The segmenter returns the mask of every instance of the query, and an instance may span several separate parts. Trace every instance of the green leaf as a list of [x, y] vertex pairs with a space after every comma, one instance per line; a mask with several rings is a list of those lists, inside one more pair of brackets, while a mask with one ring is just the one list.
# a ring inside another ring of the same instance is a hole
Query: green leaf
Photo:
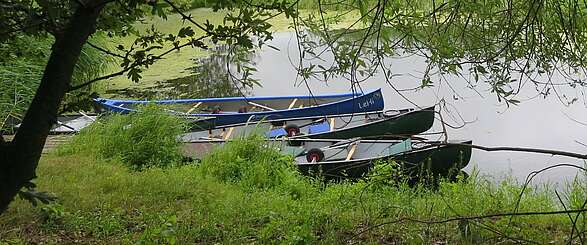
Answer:
[[191, 27], [187, 26], [189, 27], [184, 27], [179, 30], [178, 35], [181, 38], [189, 37], [193, 37], [195, 34], [194, 30]]

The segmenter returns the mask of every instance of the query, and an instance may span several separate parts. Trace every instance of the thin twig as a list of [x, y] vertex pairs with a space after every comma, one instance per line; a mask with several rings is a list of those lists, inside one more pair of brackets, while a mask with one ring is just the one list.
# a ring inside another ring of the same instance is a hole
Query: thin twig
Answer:
[[459, 143], [434, 143], [424, 148], [428, 148], [442, 145], [453, 146], [463, 146], [481, 150], [486, 151], [511, 151], [520, 152], [537, 153], [553, 155], [566, 156], [575, 158], [580, 159], [587, 159], [587, 154], [582, 154], [570, 152], [554, 150], [542, 149], [535, 148], [513, 147], [489, 147], [471, 144]]

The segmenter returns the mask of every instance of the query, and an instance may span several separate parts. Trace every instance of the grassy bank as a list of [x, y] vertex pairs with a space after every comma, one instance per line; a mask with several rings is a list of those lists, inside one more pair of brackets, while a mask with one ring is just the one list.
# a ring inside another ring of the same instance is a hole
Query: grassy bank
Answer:
[[[511, 220], [505, 217], [466, 222], [451, 222], [427, 225], [409, 220], [440, 220], [457, 216], [471, 216], [512, 211], [521, 187], [508, 183], [496, 185], [479, 179], [464, 183], [443, 183], [438, 191], [387, 186], [368, 182], [330, 184], [325, 186], [297, 176], [288, 183], [255, 186], [236, 180], [226, 180], [210, 174], [204, 174], [199, 165], [189, 165], [168, 169], [155, 168], [140, 172], [129, 171], [120, 161], [105, 162], [92, 156], [78, 154], [66, 156], [49, 155], [43, 158], [39, 171], [39, 188], [58, 194], [60, 203], [36, 207], [18, 199], [6, 214], [0, 217], [0, 237], [3, 242], [14, 243], [62, 242], [103, 243], [134, 243], [138, 241], [155, 243], [176, 241], [181, 244], [198, 242], [209, 243], [263, 243], [284, 242], [288, 243], [393, 242], [410, 243], [457, 242], [492, 243], [509, 240], [505, 236], [545, 243], [550, 242], [562, 243], [567, 239], [571, 228], [567, 215], [515, 217]], [[522, 199], [520, 211], [547, 211], [561, 208], [547, 191], [528, 190]], [[584, 222], [577, 227], [584, 230]], [[391, 223], [376, 227], [387, 222]]]
[[[498, 242], [513, 243], [517, 241], [544, 243], [564, 243], [571, 239], [571, 229], [575, 243], [584, 242], [586, 219], [585, 214], [528, 215], [518, 216], [492, 216], [476, 219], [461, 219], [458, 217], [470, 217], [513, 212], [523, 187], [511, 181], [495, 182], [485, 177], [473, 176], [467, 181], [452, 183], [444, 182], [435, 190], [419, 187], [410, 187], [399, 181], [387, 178], [390, 168], [380, 167], [370, 178], [356, 182], [329, 183], [299, 175], [292, 163], [292, 158], [265, 147], [254, 139], [237, 141], [215, 151], [200, 162], [190, 162], [172, 157], [157, 157], [160, 150], [175, 151], [177, 145], [167, 143], [157, 150], [152, 150], [154, 146], [162, 144], [157, 136], [175, 120], [162, 114], [155, 116], [114, 117], [88, 129], [66, 146], [42, 158], [38, 171], [38, 185], [40, 190], [55, 193], [60, 199], [56, 203], [34, 207], [22, 200], [16, 200], [0, 218], [0, 244], [42, 243], [137, 243], [141, 244], [242, 243], [324, 243], [328, 244], [353, 243], [479, 243], [494, 244]], [[563, 206], [552, 190], [546, 187], [526, 189], [521, 197], [517, 212], [546, 212], [567, 209], [581, 209], [587, 196], [586, 182], [577, 182], [560, 193]], [[136, 151], [134, 155], [124, 158], [124, 152]], [[108, 146], [117, 138], [122, 142], [117, 145]], [[115, 131], [121, 125], [127, 125], [123, 131]], [[570, 218], [577, 221], [574, 230]], [[130, 147], [114, 150], [125, 144]], [[153, 132], [148, 136], [141, 132]]]

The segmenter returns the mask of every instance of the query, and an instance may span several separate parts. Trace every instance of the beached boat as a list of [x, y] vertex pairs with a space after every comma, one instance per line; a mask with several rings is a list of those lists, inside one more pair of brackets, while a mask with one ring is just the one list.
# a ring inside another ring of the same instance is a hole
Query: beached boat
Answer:
[[[349, 140], [331, 139], [292, 139], [284, 140], [268, 139], [264, 141], [267, 147], [279, 149], [282, 153], [291, 155], [295, 157], [295, 163], [303, 174], [313, 175], [318, 174], [330, 179], [357, 178], [364, 177], [373, 167], [375, 163], [394, 161], [401, 165], [408, 176], [416, 176], [424, 172], [438, 176], [447, 176], [451, 173], [457, 173], [469, 163], [471, 156], [471, 141], [452, 141], [448, 143], [409, 138], [404, 140], [375, 140], [353, 139]], [[225, 143], [227, 141], [219, 139], [215, 140], [188, 142], [184, 143], [183, 154], [193, 158], [200, 158], [213, 149]], [[291, 141], [300, 141], [292, 145]]]
[[[322, 104], [295, 106], [295, 98], [289, 96], [290, 104], [286, 109], [275, 109], [255, 102], [253, 106], [265, 109], [261, 111], [240, 110], [239, 112], [219, 110], [206, 113], [193, 113], [189, 111], [185, 113], [173, 110], [172, 112], [194, 120], [192, 130], [206, 130], [228, 125], [235, 125], [241, 123], [254, 122], [266, 120], [283, 120], [293, 118], [313, 117], [379, 111], [383, 109], [384, 103], [380, 88], [379, 89], [359, 96], [354, 94], [343, 99], [339, 96], [329, 95], [321, 95], [327, 99], [331, 97], [338, 99], [331, 102]], [[123, 101], [114, 101], [103, 99], [96, 99], [96, 101], [102, 107], [115, 112], [127, 113], [136, 110], [128, 107]], [[234, 100], [241, 99], [240, 103], [248, 103], [251, 98], [217, 98], [213, 100], [229, 99]], [[264, 101], [271, 101], [265, 97], [256, 97], [267, 99]], [[141, 104], [150, 103], [142, 100]], [[156, 103], [164, 103], [161, 101], [153, 101]], [[136, 100], [134, 106], [140, 103]]]
[[290, 138], [334, 139], [347, 139], [359, 137], [364, 138], [375, 138], [379, 139], [390, 138], [403, 138], [422, 133], [430, 129], [434, 122], [435, 106], [423, 109], [407, 109], [396, 111], [388, 111], [377, 114], [378, 118], [374, 119], [366, 116], [364, 120], [346, 120], [342, 119], [337, 128], [336, 124], [336, 120], [325, 120], [322, 122], [312, 124], [308, 129], [307, 133], [296, 135]]
[[158, 104], [164, 106], [171, 111], [181, 114], [202, 114], [223, 113], [254, 112], [293, 109], [319, 105], [355, 98], [362, 95], [362, 93], [342, 93], [338, 94], [306, 95], [278, 96], [231, 97], [191, 99], [159, 100], [121, 100], [100, 98], [94, 99], [100, 109], [113, 112], [126, 113], [133, 111], [137, 106], [152, 103]]
[[424, 141], [418, 142], [409, 139], [402, 141], [359, 141], [337, 144], [322, 148], [314, 148], [301, 153], [295, 153], [296, 148], [288, 148], [292, 153], [297, 155], [296, 163], [301, 172], [305, 174], [320, 174], [330, 179], [353, 178], [359, 178], [365, 176], [378, 160], [384, 162], [395, 161], [401, 165], [408, 176], [416, 176], [422, 173], [432, 174], [434, 176], [447, 176], [451, 173], [457, 173], [469, 163], [471, 156], [472, 148], [468, 146], [473, 141], [455, 141], [447, 144], [442, 142]]
[[[78, 114], [73, 114], [59, 115], [55, 123], [51, 128], [49, 132], [51, 134], [69, 134], [78, 133], [82, 129], [90, 125], [96, 121], [98, 116], [95, 114], [89, 113], [85, 113], [80, 111]], [[20, 126], [20, 124], [16, 124], [13, 129], [18, 129]]]
[[300, 138], [329, 139], [344, 139], [360, 137], [365, 138], [404, 138], [411, 135], [419, 134], [426, 131], [432, 127], [435, 115], [434, 106], [423, 109], [406, 109], [339, 115], [311, 117], [307, 118], [296, 118], [285, 120], [269, 121], [265, 121], [258, 123], [247, 123], [235, 125], [229, 125], [203, 131], [197, 129], [192, 132], [186, 134], [181, 137], [183, 141], [203, 140], [212, 139], [222, 139], [226, 140], [246, 136], [254, 133], [265, 135], [269, 138], [274, 138], [287, 137], [291, 139]]

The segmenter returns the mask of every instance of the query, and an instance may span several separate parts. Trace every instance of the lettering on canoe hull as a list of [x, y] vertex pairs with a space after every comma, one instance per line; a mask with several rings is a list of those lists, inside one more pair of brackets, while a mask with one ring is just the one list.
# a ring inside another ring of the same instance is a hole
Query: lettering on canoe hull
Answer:
[[366, 101], [358, 102], [358, 105], [359, 109], [364, 109], [369, 107], [375, 104], [375, 102], [373, 98], [369, 98], [371, 99], [364, 100]]

